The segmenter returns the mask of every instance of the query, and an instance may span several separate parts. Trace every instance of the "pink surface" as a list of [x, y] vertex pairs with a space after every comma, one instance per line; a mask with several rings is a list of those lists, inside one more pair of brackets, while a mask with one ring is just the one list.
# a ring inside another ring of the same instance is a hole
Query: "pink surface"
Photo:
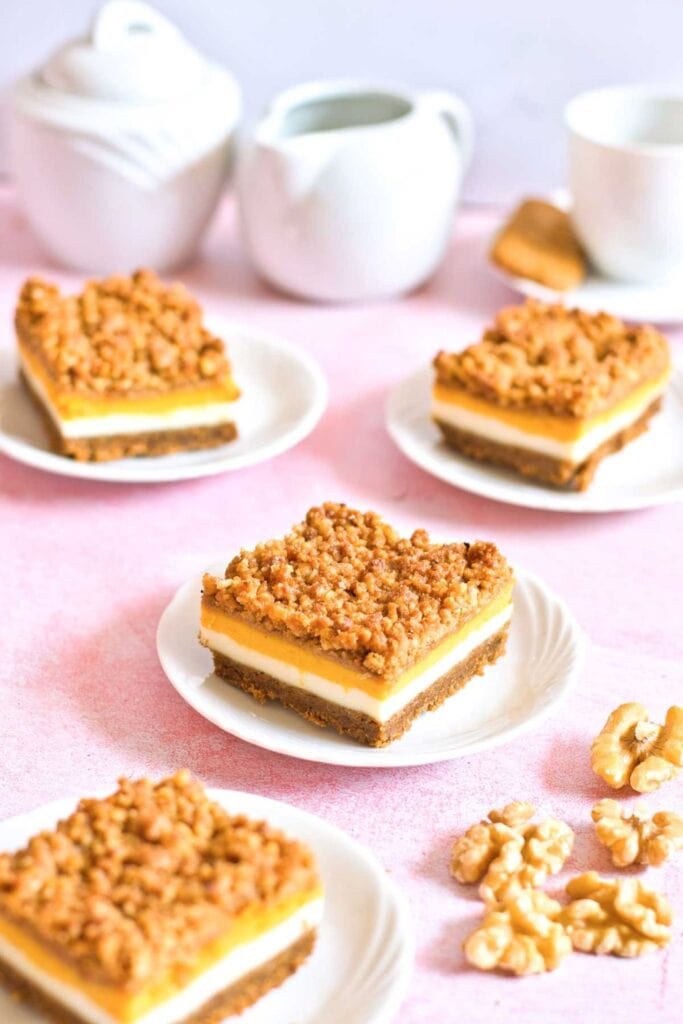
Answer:
[[[593, 838], [589, 807], [607, 792], [589, 770], [588, 746], [610, 709], [624, 700], [643, 700], [657, 715], [682, 694], [681, 581], [683, 577], [680, 506], [601, 517], [536, 512], [496, 504], [449, 487], [414, 467], [394, 448], [383, 428], [383, 403], [390, 385], [428, 361], [439, 347], [463, 345], [513, 295], [489, 276], [483, 263], [484, 244], [494, 222], [491, 214], [462, 214], [448, 258], [431, 284], [403, 301], [344, 308], [306, 306], [275, 295], [254, 279], [239, 250], [231, 205], [226, 205], [198, 264], [180, 276], [211, 310], [284, 334], [317, 358], [330, 379], [330, 406], [319, 428], [297, 448], [269, 463], [234, 474], [178, 484], [135, 486], [90, 483], [47, 475], [0, 458], [0, 536], [2, 655], [0, 662], [0, 817], [9, 816], [50, 800], [112, 785], [119, 773], [161, 775], [185, 764], [211, 785], [244, 789], [279, 798], [324, 816], [372, 848], [412, 902], [418, 946], [417, 964], [408, 999], [397, 1017], [401, 1024], [450, 1021], [549, 1024], [558, 1021], [680, 1022], [683, 993], [683, 859], [647, 876], [677, 907], [676, 939], [666, 952], [633, 963], [575, 955], [554, 974], [523, 981], [484, 975], [468, 970], [460, 951], [461, 940], [478, 919], [476, 895], [448, 878], [451, 839], [490, 809], [512, 799], [525, 799], [568, 821], [579, 836], [568, 874], [610, 864]], [[155, 628], [161, 612], [179, 584], [214, 558], [225, 559], [242, 543], [281, 533], [313, 504], [330, 498], [376, 509], [405, 527], [426, 526], [454, 538], [492, 538], [514, 562], [535, 571], [566, 598], [593, 642], [578, 690], [560, 715], [526, 738], [489, 753], [431, 767], [391, 770], [345, 769], [314, 765], [265, 752], [224, 734], [186, 707], [163, 676], [155, 654]], [[16, 292], [27, 273], [42, 272], [76, 288], [81, 279], [55, 270], [34, 243], [8, 195], [0, 207], [0, 286], [6, 329], [1, 345], [12, 345], [11, 316]], [[650, 799], [650, 807], [683, 810], [680, 781]]]

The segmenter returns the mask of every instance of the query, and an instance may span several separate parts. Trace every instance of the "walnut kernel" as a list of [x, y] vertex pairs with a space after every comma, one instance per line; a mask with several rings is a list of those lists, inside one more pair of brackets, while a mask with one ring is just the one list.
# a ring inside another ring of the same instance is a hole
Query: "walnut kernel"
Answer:
[[474, 825], [453, 844], [451, 872], [458, 881], [465, 883], [481, 882], [479, 893], [487, 905], [495, 905], [505, 898], [542, 885], [551, 874], [556, 874], [562, 867], [573, 847], [574, 834], [566, 824], [556, 819], [548, 819], [540, 823], [530, 822], [536, 810], [529, 803], [513, 802], [500, 811], [490, 811], [489, 818]]
[[655, 790], [664, 782], [675, 778], [683, 764], [683, 707], [672, 706], [667, 713], [664, 725], [660, 725], [650, 720], [648, 711], [641, 703], [623, 703], [611, 713], [605, 725], [592, 744], [591, 763], [594, 772], [613, 788], [620, 788], [629, 783], [634, 790], [643, 793]]
[[634, 878], [610, 879], [600, 877], [597, 872], [591, 871], [576, 877], [569, 882], [566, 889], [571, 901], [563, 910], [561, 919], [576, 950], [587, 953], [608, 954], [624, 957], [636, 957], [667, 945], [671, 938], [672, 911], [666, 899]]
[[605, 799], [594, 805], [592, 816], [596, 826], [596, 834], [599, 841], [609, 848], [615, 867], [626, 867], [634, 864], [660, 866], [675, 852], [683, 848], [683, 816], [667, 811], [660, 811], [650, 817], [644, 808], [636, 807], [630, 816], [614, 799]]
[[542, 973], [556, 969], [564, 958], [571, 952], [572, 944], [560, 920], [562, 911], [561, 905], [541, 891], [527, 890], [505, 898], [501, 907], [487, 911], [481, 924], [466, 940], [463, 947], [468, 962], [481, 970], [501, 969], [519, 976]]

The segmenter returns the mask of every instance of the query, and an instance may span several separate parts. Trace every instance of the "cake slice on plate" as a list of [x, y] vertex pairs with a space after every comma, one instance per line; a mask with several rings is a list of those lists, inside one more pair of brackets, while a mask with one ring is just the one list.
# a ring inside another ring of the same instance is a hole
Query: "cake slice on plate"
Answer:
[[200, 640], [213, 654], [215, 672], [227, 682], [261, 701], [276, 700], [317, 725], [328, 726], [370, 746], [382, 746], [401, 736], [422, 712], [434, 709], [504, 653], [512, 606], [513, 571], [492, 542], [434, 544], [423, 529], [403, 538], [374, 512], [362, 512], [329, 502], [308, 512], [305, 520], [284, 537], [242, 552], [230, 562], [223, 577], [204, 575]]
[[181, 284], [164, 285], [152, 271], [141, 270], [129, 277], [117, 276], [87, 283], [81, 295], [64, 296], [56, 286], [34, 277], [25, 282], [19, 297], [15, 320], [22, 377], [45, 420], [55, 452], [82, 461], [103, 461], [129, 456], [159, 455], [219, 446], [237, 437], [233, 406], [239, 394], [222, 341], [204, 326], [201, 308]]
[[312, 951], [322, 911], [322, 891], [312, 852], [305, 846], [263, 823], [232, 815], [208, 798], [201, 785], [184, 771], [160, 782], [121, 780], [118, 790], [106, 799], [83, 799], [72, 815], [51, 830], [36, 835], [19, 852], [0, 854], [0, 981], [62, 1024], [215, 1024], [247, 1007], [298, 969]]
[[500, 464], [544, 483], [579, 491], [587, 489], [600, 462], [646, 430], [650, 420], [660, 407], [671, 372], [668, 341], [652, 326], [629, 326], [607, 313], [590, 314], [580, 310], [528, 301], [524, 306], [503, 309], [480, 341], [456, 353], [441, 352], [436, 356], [431, 412], [447, 443], [457, 451], [479, 461]]

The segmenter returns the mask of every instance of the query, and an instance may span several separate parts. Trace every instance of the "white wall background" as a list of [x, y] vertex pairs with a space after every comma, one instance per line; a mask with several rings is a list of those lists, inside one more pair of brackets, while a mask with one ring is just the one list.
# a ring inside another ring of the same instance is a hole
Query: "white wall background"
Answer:
[[[467, 188], [468, 199], [481, 202], [505, 201], [523, 191], [553, 188], [563, 181], [564, 143], [561, 114], [564, 103], [574, 92], [601, 84], [638, 81], [683, 85], [683, 0], [381, 0], [156, 0], [156, 6], [178, 23], [197, 46], [231, 68], [243, 84], [248, 114], [254, 115], [274, 91], [295, 82], [319, 76], [359, 75], [401, 81], [414, 85], [448, 87], [460, 93], [474, 109], [478, 132], [476, 157]], [[16, 76], [34, 66], [66, 37], [83, 32], [98, 0], [0, 0], [0, 94]], [[6, 166], [0, 134], [0, 170]]]

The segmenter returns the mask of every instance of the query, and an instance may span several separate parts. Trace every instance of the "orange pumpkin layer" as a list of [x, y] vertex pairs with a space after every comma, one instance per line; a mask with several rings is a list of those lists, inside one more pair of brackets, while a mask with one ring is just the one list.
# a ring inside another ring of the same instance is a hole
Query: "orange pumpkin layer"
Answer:
[[121, 1024], [131, 1024], [183, 990], [196, 978], [241, 945], [252, 941], [281, 923], [305, 905], [321, 896], [321, 889], [294, 895], [276, 907], [264, 911], [257, 908], [249, 908], [238, 917], [227, 932], [203, 948], [193, 962], [169, 971], [155, 982], [136, 992], [131, 992], [85, 979], [70, 965], [13, 922], [0, 917], [0, 935], [28, 958], [34, 966], [54, 979], [76, 990], [105, 1011]]
[[241, 393], [230, 373], [222, 380], [197, 388], [183, 388], [141, 396], [119, 396], [109, 397], [77, 393], [57, 387], [34, 355], [27, 351], [26, 346], [20, 346], [22, 360], [28, 373], [39, 382], [60, 417], [66, 420], [120, 414], [161, 414], [179, 409], [235, 401]]
[[202, 603], [201, 623], [204, 628], [226, 635], [236, 643], [294, 667], [301, 672], [320, 676], [347, 689], [359, 689], [380, 700], [397, 693], [449, 653], [459, 644], [510, 604], [512, 597], [512, 587], [503, 591], [478, 614], [471, 619], [459, 630], [448, 636], [395, 680], [388, 680], [365, 673], [320, 652], [291, 640], [279, 633], [267, 632], [224, 612], [205, 599]]
[[597, 416], [582, 420], [497, 405], [457, 387], [448, 387], [438, 383], [433, 386], [433, 399], [457, 406], [484, 417], [495, 419], [524, 432], [568, 442], [576, 441], [611, 419], [639, 405], [662, 390], [671, 372], [667, 369], [662, 375], [639, 386], [625, 398]]

